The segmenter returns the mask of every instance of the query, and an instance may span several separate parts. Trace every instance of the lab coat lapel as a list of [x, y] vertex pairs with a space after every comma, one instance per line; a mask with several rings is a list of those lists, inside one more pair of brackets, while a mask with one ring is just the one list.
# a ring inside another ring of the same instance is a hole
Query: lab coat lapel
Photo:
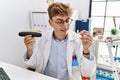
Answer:
[[69, 79], [72, 80], [72, 55], [74, 51], [73, 40], [72, 36], [68, 34], [68, 38], [67, 51], [67, 65], [68, 69]]
[[73, 52], [72, 54], [73, 50], [72, 42], [69, 42], [67, 46], [67, 63], [68, 71], [70, 79], [71, 80], [72, 78], [72, 56]]
[[50, 52], [51, 46], [52, 34], [52, 32], [50, 35], [46, 36], [47, 39], [45, 43], [45, 48], [44, 61], [44, 67], [43, 72], [45, 70], [48, 60]]

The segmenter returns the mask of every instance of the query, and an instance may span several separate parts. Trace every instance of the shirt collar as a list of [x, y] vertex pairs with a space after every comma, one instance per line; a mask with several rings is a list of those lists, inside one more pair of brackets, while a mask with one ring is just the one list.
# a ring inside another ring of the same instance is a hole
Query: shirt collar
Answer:
[[55, 38], [54, 32], [53, 30], [52, 37], [55, 41], [62, 42], [66, 41], [68, 38], [68, 34], [65, 39], [61, 41]]

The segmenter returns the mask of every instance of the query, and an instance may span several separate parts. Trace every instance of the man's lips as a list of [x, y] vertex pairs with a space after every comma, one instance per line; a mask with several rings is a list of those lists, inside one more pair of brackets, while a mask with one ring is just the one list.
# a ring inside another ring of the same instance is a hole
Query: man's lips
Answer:
[[68, 30], [61, 30], [62, 32], [66, 32]]

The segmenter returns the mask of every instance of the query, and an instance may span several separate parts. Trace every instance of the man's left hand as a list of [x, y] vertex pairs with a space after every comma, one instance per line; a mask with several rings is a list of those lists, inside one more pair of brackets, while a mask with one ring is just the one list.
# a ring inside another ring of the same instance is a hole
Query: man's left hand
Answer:
[[80, 32], [82, 42], [83, 46], [83, 49], [84, 53], [89, 53], [89, 48], [93, 41], [93, 39], [91, 35], [88, 31], [84, 30]]

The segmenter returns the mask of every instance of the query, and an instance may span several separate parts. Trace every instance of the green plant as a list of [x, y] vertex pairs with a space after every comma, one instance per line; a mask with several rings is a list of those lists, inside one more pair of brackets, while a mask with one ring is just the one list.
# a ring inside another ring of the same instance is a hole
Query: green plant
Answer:
[[96, 35], [96, 32], [93, 32], [93, 37], [97, 36]]
[[111, 34], [114, 35], [118, 34], [118, 30], [116, 28], [116, 23], [115, 16], [113, 16], [114, 28], [111, 29]]
[[111, 33], [112, 35], [116, 35], [118, 32], [116, 28], [112, 28], [114, 29], [111, 29]]
[[97, 34], [95, 33], [97, 32], [93, 32], [93, 35]]

